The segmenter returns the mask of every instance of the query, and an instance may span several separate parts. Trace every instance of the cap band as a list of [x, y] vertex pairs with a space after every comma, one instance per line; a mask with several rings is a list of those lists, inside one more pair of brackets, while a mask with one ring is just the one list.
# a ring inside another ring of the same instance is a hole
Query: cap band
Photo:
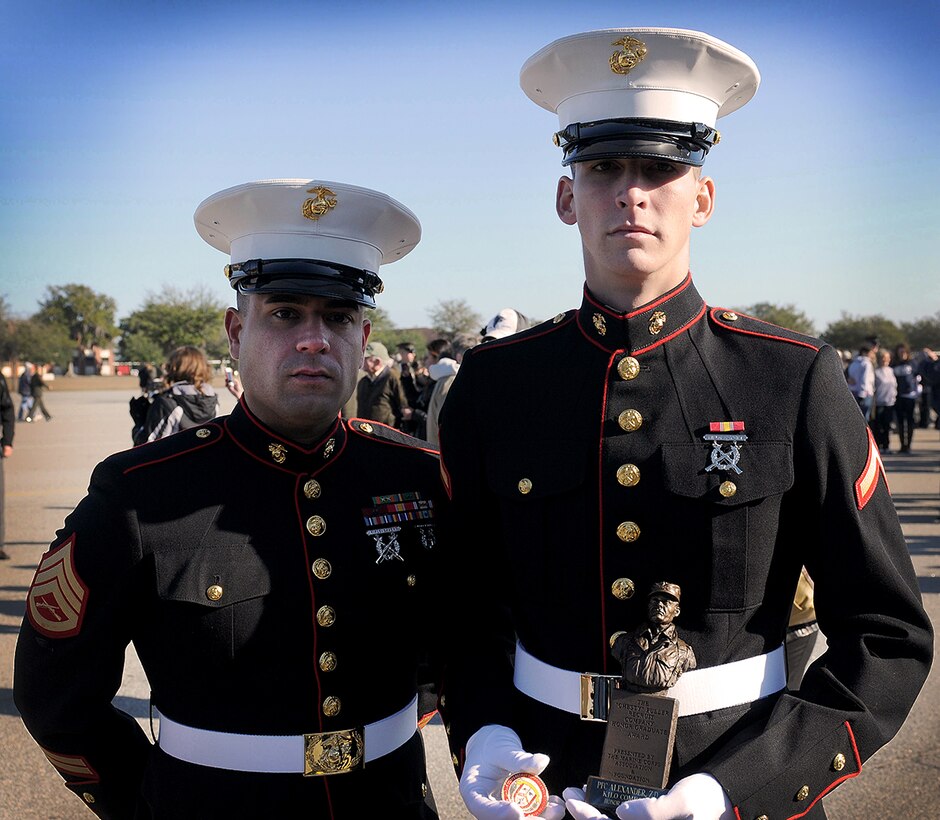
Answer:
[[666, 120], [643, 120], [630, 118], [571, 124], [555, 134], [555, 141], [564, 151], [563, 166], [589, 159], [607, 159], [621, 157], [638, 157], [661, 158], [693, 166], [701, 166], [710, 148], [720, 140], [720, 133], [715, 129], [702, 123], [685, 123]]
[[268, 260], [254, 259], [226, 266], [225, 272], [233, 288], [242, 293], [251, 294], [276, 292], [306, 294], [352, 301], [368, 307], [375, 307], [374, 295], [384, 289], [381, 277], [369, 271], [320, 260], [298, 259], [280, 259]]

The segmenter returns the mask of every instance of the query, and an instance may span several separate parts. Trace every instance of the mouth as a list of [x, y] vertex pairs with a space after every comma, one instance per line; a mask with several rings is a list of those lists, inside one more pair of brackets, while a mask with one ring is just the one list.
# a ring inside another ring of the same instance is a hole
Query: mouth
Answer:
[[289, 377], [300, 382], [315, 382], [323, 380], [332, 379], [332, 375], [326, 370], [321, 368], [299, 368], [289, 373]]
[[621, 225], [609, 232], [612, 235], [629, 236], [644, 235], [651, 236], [653, 235], [653, 231], [637, 225]]

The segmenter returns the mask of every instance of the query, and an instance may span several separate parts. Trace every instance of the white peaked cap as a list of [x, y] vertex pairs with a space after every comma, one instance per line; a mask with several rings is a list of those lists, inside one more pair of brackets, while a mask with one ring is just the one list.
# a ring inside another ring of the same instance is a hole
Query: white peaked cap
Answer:
[[741, 107], [755, 95], [760, 81], [759, 71], [753, 61], [743, 52], [708, 34], [689, 30], [658, 28], [620, 28], [595, 31], [564, 37], [548, 45], [527, 60], [521, 71], [520, 83], [527, 96], [544, 108], [558, 114], [560, 126], [618, 118], [662, 119], [683, 122], [698, 122], [714, 127], [717, 119]]

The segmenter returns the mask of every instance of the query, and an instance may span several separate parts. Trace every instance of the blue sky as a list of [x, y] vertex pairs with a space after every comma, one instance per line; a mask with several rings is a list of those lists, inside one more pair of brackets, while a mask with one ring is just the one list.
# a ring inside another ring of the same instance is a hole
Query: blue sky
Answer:
[[561, 160], [550, 140], [558, 119], [529, 101], [518, 86], [518, 70], [531, 54], [558, 37], [595, 28], [654, 25], [704, 30], [749, 53], [762, 71], [762, 85], [752, 103], [720, 122], [723, 139], [705, 164], [718, 185], [717, 212], [709, 225], [693, 234], [692, 272], [709, 303], [739, 307], [762, 301], [797, 305], [822, 329], [844, 311], [908, 321], [940, 311], [938, 108], [940, 3], [934, 2], [606, 2], [474, 3], [198, 2], [0, 0], [0, 292], [20, 315], [31, 314], [49, 284], [84, 283], [115, 298], [122, 317], [163, 288], [205, 285], [222, 300], [232, 295], [221, 274], [226, 258], [198, 238], [191, 217], [198, 202], [220, 189], [252, 180], [285, 177], [318, 178], [378, 188], [405, 203], [422, 220], [423, 241], [407, 258], [381, 270], [387, 286], [379, 301], [399, 327], [428, 324], [427, 310], [442, 299], [462, 298], [487, 317], [506, 305], [543, 319], [580, 302], [582, 271], [577, 230], [559, 223], [552, 203]]

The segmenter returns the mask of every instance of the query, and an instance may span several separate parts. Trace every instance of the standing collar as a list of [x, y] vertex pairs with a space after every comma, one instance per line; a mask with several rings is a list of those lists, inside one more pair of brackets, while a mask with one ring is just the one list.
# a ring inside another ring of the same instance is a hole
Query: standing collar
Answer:
[[692, 283], [691, 275], [687, 274], [685, 280], [676, 287], [643, 306], [628, 313], [619, 313], [597, 300], [585, 284], [582, 304], [577, 313], [577, 321], [582, 334], [594, 345], [608, 352], [625, 350], [634, 355], [641, 354], [672, 339], [705, 315], [705, 303]]
[[272, 431], [253, 415], [242, 397], [225, 423], [226, 429], [236, 444], [249, 455], [272, 468], [293, 474], [314, 474], [337, 459], [345, 448], [347, 439], [347, 431], [339, 415], [324, 435], [313, 445], [305, 447]]

